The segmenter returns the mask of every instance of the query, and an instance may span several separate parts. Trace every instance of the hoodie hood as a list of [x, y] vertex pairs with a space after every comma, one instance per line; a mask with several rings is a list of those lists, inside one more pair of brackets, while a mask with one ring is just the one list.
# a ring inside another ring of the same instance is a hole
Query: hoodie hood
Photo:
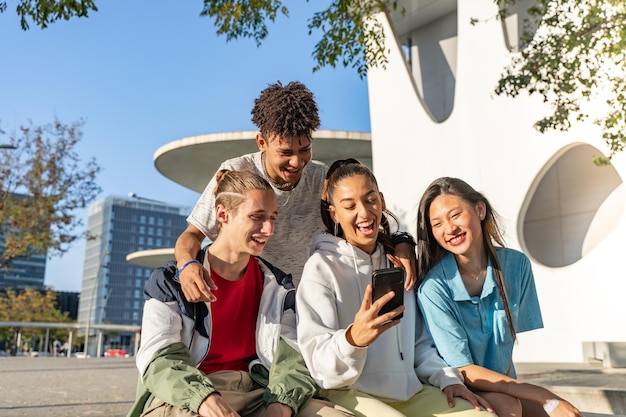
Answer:
[[370, 255], [357, 247], [353, 246], [344, 239], [327, 233], [323, 233], [316, 236], [313, 241], [311, 248], [311, 254], [317, 252], [325, 256], [330, 256], [334, 257], [338, 255], [345, 261], [350, 258], [355, 266], [357, 273], [367, 272], [364, 268], [363, 272], [360, 267], [371, 269], [378, 269], [388, 267], [388, 262], [381, 244], [377, 244], [376, 250]]

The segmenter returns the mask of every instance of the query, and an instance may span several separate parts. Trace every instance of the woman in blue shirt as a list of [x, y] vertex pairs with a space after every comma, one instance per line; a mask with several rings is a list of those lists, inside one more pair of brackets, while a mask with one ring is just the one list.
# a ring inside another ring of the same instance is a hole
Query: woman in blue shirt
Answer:
[[421, 199], [418, 212], [418, 267], [417, 274], [419, 283], [418, 298], [429, 331], [441, 355], [449, 365], [460, 369], [465, 378], [465, 383], [490, 403], [499, 417], [520, 416], [582, 417], [581, 413], [572, 405], [545, 388], [517, 381], [512, 356], [516, 333], [544, 327], [529, 259], [521, 252], [505, 248], [495, 212], [486, 198], [461, 179], [445, 177], [436, 180], [428, 187]]

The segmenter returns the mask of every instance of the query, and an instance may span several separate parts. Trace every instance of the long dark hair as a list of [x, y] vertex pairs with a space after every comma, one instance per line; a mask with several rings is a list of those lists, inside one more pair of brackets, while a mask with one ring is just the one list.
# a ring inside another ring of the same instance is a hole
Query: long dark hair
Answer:
[[501, 247], [505, 246], [498, 215], [484, 195], [477, 191], [461, 179], [449, 177], [443, 177], [435, 180], [428, 186], [421, 199], [419, 205], [417, 219], [417, 257], [418, 261], [417, 272], [417, 286], [419, 286], [432, 266], [442, 258], [447, 251], [439, 245], [433, 235], [430, 220], [430, 207], [434, 199], [441, 195], [451, 195], [459, 197], [474, 206], [481, 202], [485, 203], [486, 209], [485, 218], [481, 221], [481, 225], [485, 250], [495, 272], [498, 291], [503, 305], [513, 340], [517, 340], [509, 302], [500, 264], [496, 255], [495, 243]]
[[[327, 233], [333, 234], [339, 237], [345, 237], [344, 232], [339, 224], [334, 222], [330, 213], [329, 208], [332, 203], [332, 195], [339, 182], [344, 179], [359, 175], [363, 176], [371, 181], [375, 185], [378, 191], [378, 184], [375, 177], [371, 171], [357, 159], [351, 158], [333, 161], [327, 172], [321, 197], [320, 210], [321, 216]], [[391, 230], [389, 220], [390, 216], [398, 226], [399, 222], [395, 215], [385, 208], [382, 215], [380, 226], [377, 237], [377, 242], [382, 244], [386, 252], [393, 255], [394, 251], [391, 241]]]

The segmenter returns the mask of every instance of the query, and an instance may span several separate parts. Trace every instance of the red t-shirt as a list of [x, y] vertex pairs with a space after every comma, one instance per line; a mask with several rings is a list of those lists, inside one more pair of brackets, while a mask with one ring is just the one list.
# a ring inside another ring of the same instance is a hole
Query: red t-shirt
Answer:
[[224, 370], [248, 371], [248, 365], [256, 356], [256, 325], [263, 286], [263, 281], [258, 261], [251, 255], [250, 260], [243, 277], [237, 281], [230, 281], [221, 277], [211, 268], [211, 276], [218, 288], [214, 293], [218, 299], [211, 304], [212, 328], [209, 353], [198, 368], [206, 374]]

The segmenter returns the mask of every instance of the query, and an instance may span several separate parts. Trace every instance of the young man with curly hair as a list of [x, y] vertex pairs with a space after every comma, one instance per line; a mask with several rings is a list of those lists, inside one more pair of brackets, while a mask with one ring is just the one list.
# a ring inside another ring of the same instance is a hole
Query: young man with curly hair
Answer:
[[[312, 238], [323, 230], [319, 209], [321, 192], [325, 179], [327, 166], [321, 162], [312, 160], [312, 134], [320, 125], [317, 105], [312, 92], [301, 82], [291, 82], [285, 85], [278, 82], [264, 89], [255, 101], [252, 111], [252, 121], [259, 129], [256, 140], [259, 151], [233, 158], [222, 163], [218, 170], [249, 170], [258, 174], [270, 183], [276, 194], [279, 213], [275, 225], [274, 236], [267, 244], [264, 250], [265, 259], [292, 275], [297, 288], [303, 267], [308, 258]], [[187, 265], [179, 276], [183, 291], [188, 300], [212, 302], [215, 298], [211, 290], [216, 288], [208, 273], [199, 263], [187, 263], [196, 258], [205, 236], [212, 240], [217, 236], [217, 222], [214, 215], [215, 202], [212, 194], [215, 184], [215, 175], [207, 186], [187, 220], [189, 226], [178, 238], [175, 248], [175, 255], [178, 265]], [[398, 257], [407, 271], [407, 290], [412, 287], [414, 279], [413, 266], [413, 246], [404, 235], [394, 241], [405, 248], [397, 248]]]
[[[327, 167], [321, 162], [312, 160], [312, 133], [320, 124], [317, 105], [312, 94], [303, 83], [291, 82], [285, 85], [278, 82], [265, 88], [255, 102], [251, 112], [253, 123], [260, 129], [255, 138], [260, 151], [233, 158], [222, 163], [218, 170], [250, 170], [269, 181], [276, 194], [279, 213], [275, 226], [274, 237], [266, 244], [263, 257], [271, 263], [292, 274], [297, 284], [304, 264], [308, 257], [311, 238], [322, 230], [319, 212], [319, 201]], [[175, 256], [178, 264], [183, 265], [195, 258], [200, 249], [205, 236], [212, 240], [217, 236], [217, 223], [214, 213], [215, 202], [212, 194], [215, 184], [215, 175], [207, 186], [187, 220], [189, 226], [178, 238], [175, 248]], [[207, 272], [201, 264], [193, 263], [185, 267], [180, 276], [183, 291], [190, 301], [214, 301], [211, 291], [214, 286]]]

